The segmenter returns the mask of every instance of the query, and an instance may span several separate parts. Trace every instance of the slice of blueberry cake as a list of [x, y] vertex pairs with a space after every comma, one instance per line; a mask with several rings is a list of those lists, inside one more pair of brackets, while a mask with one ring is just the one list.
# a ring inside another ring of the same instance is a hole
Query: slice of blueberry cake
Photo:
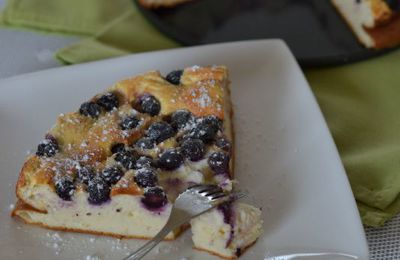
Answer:
[[394, 47], [400, 44], [400, 1], [396, 0], [331, 0], [331, 1], [342, 17], [343, 17], [358, 39], [365, 47], [378, 49]]
[[[226, 68], [222, 66], [202, 67], [195, 66], [182, 70], [174, 71], [164, 77], [158, 72], [154, 71], [118, 82], [106, 91], [81, 104], [78, 111], [60, 115], [56, 123], [38, 146], [35, 154], [28, 157], [22, 168], [16, 188], [18, 203], [12, 214], [28, 223], [54, 229], [133, 238], [151, 238], [165, 225], [173, 203], [179, 193], [194, 184], [217, 184], [227, 191], [232, 189], [233, 179], [233, 144], [231, 118], [232, 114]], [[250, 205], [235, 203], [222, 206], [192, 221], [195, 247], [227, 258], [234, 258], [255, 241], [261, 233], [261, 223], [260, 210]], [[165, 239], [174, 239], [186, 227], [181, 227], [169, 234]]]

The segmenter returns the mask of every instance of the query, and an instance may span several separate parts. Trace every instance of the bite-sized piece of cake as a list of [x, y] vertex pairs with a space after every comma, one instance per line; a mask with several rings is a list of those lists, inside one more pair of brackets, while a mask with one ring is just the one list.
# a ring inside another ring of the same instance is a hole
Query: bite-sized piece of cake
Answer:
[[[213, 184], [218, 185], [228, 192], [232, 190], [233, 162], [233, 145], [231, 117], [232, 113], [229, 95], [227, 71], [224, 66], [201, 67], [195, 66], [182, 70], [174, 71], [164, 77], [158, 72], [154, 71], [118, 82], [106, 91], [83, 103], [76, 112], [60, 115], [56, 123], [38, 146], [36, 154], [29, 156], [23, 166], [16, 187], [18, 202], [12, 214], [29, 223], [53, 229], [124, 237], [143, 238], [152, 238], [160, 231], [169, 217], [172, 205], [179, 194], [187, 188], [196, 184]], [[166, 239], [174, 239], [186, 226], [181, 226], [167, 235]]]
[[165, 7], [169, 8], [174, 7], [180, 4], [191, 1], [192, 0], [138, 0], [139, 4], [147, 8], [158, 8]]
[[202, 215], [191, 221], [191, 225], [193, 236], [193, 240], [195, 248], [212, 253], [227, 259], [233, 259], [239, 256], [250, 246], [251, 246], [262, 233], [262, 228], [261, 211], [256, 207], [246, 204], [238, 202], [235, 202], [230, 204], [224, 204], [213, 210]]
[[331, 0], [333, 4], [352, 30], [362, 44], [369, 48], [375, 48], [377, 49], [394, 47], [400, 44], [400, 1], [384, 0]]

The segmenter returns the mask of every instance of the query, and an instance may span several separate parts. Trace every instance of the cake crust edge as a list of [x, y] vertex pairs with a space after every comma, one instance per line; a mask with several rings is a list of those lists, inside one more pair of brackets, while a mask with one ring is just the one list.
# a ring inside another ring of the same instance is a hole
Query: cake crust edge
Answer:
[[248, 245], [244, 247], [241, 251], [239, 255], [233, 256], [232, 257], [219, 254], [213, 251], [198, 247], [194, 246], [193, 248], [199, 251], [207, 252], [208, 253], [219, 257], [223, 259], [229, 260], [233, 260], [238, 258], [243, 255], [246, 251], [256, 243], [258, 239]]
[[[34, 211], [38, 213], [43, 213], [37, 210], [29, 205], [19, 200], [18, 200], [16, 205], [14, 209], [11, 213], [11, 217], [17, 218], [21, 220], [26, 224], [37, 226], [51, 230], [58, 231], [67, 232], [71, 232], [84, 234], [97, 235], [112, 237], [120, 239], [136, 239], [149, 240], [154, 237], [136, 236], [130, 236], [120, 235], [108, 232], [104, 232], [87, 230], [73, 228], [55, 227], [49, 226], [39, 222], [35, 222], [29, 221], [18, 214], [18, 212], [25, 211]], [[189, 224], [185, 224], [174, 230], [174, 237], [170, 238], [164, 238], [164, 241], [173, 241], [191, 226]]]

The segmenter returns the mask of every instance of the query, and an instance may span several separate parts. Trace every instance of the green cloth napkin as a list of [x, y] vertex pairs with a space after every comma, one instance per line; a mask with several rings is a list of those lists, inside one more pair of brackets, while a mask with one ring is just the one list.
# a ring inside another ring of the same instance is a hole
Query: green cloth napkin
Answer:
[[86, 35], [92, 35], [102, 29], [108, 23], [121, 15], [121, 13], [131, 6], [130, 2], [126, 0], [37, 0], [24, 0], [20, 1], [7, 1], [6, 7], [3, 13], [3, 23], [11, 25], [37, 29], [60, 33], [70, 33]]
[[85, 62], [128, 54], [129, 53], [140, 52], [178, 47], [179, 45], [173, 41], [159, 33], [154, 27], [150, 25], [133, 4], [131, 0], [17, 0], [8, 0], [5, 8], [0, 16], [0, 23], [6, 26], [10, 26], [18, 28], [22, 27], [40, 30], [46, 32], [52, 32], [68, 34], [76, 34], [84, 36], [93, 36], [60, 50], [56, 53], [56, 58], [66, 64], [71, 64]]
[[311, 70], [307, 70], [306, 74], [329, 126], [343, 162], [364, 223], [371, 226], [379, 226], [400, 211], [400, 85], [400, 50], [396, 52], [371, 60], [349, 65], [331, 68]]
[[[400, 109], [400, 75], [398, 71], [400, 66], [400, 50], [379, 58], [350, 65], [331, 68], [307, 70], [306, 75], [318, 100], [337, 145], [348, 175], [359, 209], [364, 224], [371, 226], [381, 225], [400, 211], [400, 117], [398, 113]], [[71, 33], [92, 36], [74, 45], [61, 49], [56, 55], [59, 60], [68, 64], [78, 63], [144, 51], [177, 47], [178, 45], [154, 29], [141, 15], [129, 0], [9, 0], [0, 20], [7, 26], [16, 26], [60, 33]]]

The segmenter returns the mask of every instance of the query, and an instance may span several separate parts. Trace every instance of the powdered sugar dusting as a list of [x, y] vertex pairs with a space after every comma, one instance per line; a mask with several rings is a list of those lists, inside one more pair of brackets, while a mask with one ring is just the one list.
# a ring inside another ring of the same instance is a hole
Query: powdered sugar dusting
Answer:
[[202, 86], [197, 89], [192, 90], [192, 91], [191, 95], [194, 97], [193, 102], [198, 104], [201, 108], [205, 108], [210, 106], [212, 104], [212, 100], [210, 96], [209, 95], [208, 89], [203, 86]]
[[189, 70], [194, 71], [194, 72], [199, 70], [200, 68], [200, 66], [196, 65], [195, 65], [191, 67], [190, 66]]
[[50, 241], [47, 241], [45, 245], [48, 247], [53, 249], [55, 254], [58, 255], [59, 255], [62, 249], [61, 246], [63, 242], [63, 240], [57, 232], [53, 233], [49, 233], [49, 231], [46, 235], [49, 240]]
[[121, 178], [115, 186], [115, 187], [120, 188], [128, 188], [130, 183], [130, 180], [124, 176], [124, 177]]
[[75, 234], [69, 234], [49, 231], [44, 237], [42, 234], [38, 234], [37, 241], [51, 251], [56, 256], [64, 257], [68, 259], [96, 260], [115, 259], [119, 259], [133, 251], [142, 244], [134, 240], [124, 240], [104, 237], [84, 236], [78, 236]]
[[85, 258], [85, 260], [101, 260], [101, 258], [99, 256], [95, 255], [87, 255]]

